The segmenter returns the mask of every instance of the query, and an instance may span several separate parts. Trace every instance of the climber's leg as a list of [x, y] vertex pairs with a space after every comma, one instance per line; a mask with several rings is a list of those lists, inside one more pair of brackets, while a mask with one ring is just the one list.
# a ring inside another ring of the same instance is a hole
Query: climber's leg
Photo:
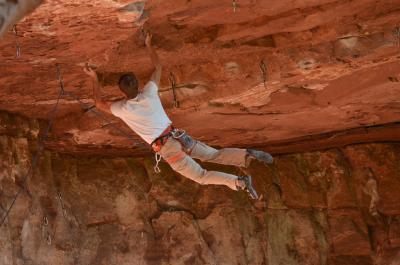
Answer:
[[225, 148], [218, 150], [198, 141], [193, 148], [190, 155], [194, 158], [200, 159], [201, 161], [222, 164], [227, 165], [231, 165], [241, 167], [248, 167], [252, 159], [258, 160], [266, 164], [270, 164], [274, 161], [271, 155], [262, 151], [258, 151], [250, 149], [230, 148]]
[[227, 165], [231, 165], [241, 167], [246, 167], [246, 161], [248, 155], [246, 149], [232, 148], [225, 148], [218, 150], [205, 144], [204, 142], [197, 141], [190, 154], [191, 157], [201, 160], [201, 161], [214, 163]]
[[195, 161], [183, 151], [180, 143], [175, 139], [171, 137], [167, 141], [161, 149], [160, 153], [162, 157], [166, 160], [175, 171], [192, 180], [202, 185], [212, 184], [219, 185], [225, 185], [234, 190], [237, 190], [244, 186], [243, 181], [238, 181], [239, 177], [237, 176], [221, 172], [213, 171], [208, 171], [204, 169]]
[[0, 37], [2, 37], [6, 31], [24, 17], [31, 12], [43, 2], [43, 0], [20, 0], [16, 1], [4, 0], [0, 0]]

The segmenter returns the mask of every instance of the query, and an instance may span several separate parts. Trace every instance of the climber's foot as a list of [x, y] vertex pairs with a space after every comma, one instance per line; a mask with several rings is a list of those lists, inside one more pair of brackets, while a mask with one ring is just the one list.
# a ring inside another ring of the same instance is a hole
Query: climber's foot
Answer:
[[250, 158], [252, 158], [264, 163], [266, 165], [272, 164], [273, 162], [273, 158], [270, 154], [265, 152], [252, 149], [247, 149], [247, 152]]
[[240, 176], [238, 179], [238, 181], [242, 182], [240, 186], [238, 187], [244, 190], [248, 193], [251, 198], [256, 200], [258, 199], [258, 195], [256, 191], [252, 185], [252, 178], [249, 174], [249, 176]]

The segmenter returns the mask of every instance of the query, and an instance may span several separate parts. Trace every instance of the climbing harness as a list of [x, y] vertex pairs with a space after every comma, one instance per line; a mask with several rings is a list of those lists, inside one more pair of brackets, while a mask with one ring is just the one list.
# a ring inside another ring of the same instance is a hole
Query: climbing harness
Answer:
[[187, 134], [185, 130], [176, 129], [171, 124], [165, 131], [150, 144], [155, 154], [155, 161], [156, 163], [154, 169], [155, 173], [160, 173], [161, 171], [158, 165], [161, 160], [161, 156], [159, 152], [160, 152], [163, 145], [165, 144], [169, 137], [172, 137], [180, 142], [181, 145], [184, 152], [181, 152], [176, 155], [172, 157], [164, 158], [169, 164], [174, 163], [184, 158], [186, 152], [189, 156], [197, 142], [191, 137]]
[[176, 79], [172, 72], [170, 72], [169, 75], [169, 80], [171, 84], [171, 88], [173, 93], [174, 107], [174, 108], [178, 108], [179, 107], [179, 103], [177, 99], [176, 92]]
[[265, 63], [263, 59], [262, 59], [259, 64], [259, 67], [261, 71], [262, 77], [263, 82], [265, 90], [267, 87], [266, 88], [267, 74], [267, 68]]
[[162, 147], [168, 139], [171, 136], [174, 129], [175, 128], [171, 125], [170, 124], [160, 135], [160, 136], [155, 139], [151, 144], [151, 146], [155, 154], [155, 161], [156, 163], [154, 167], [154, 172], [157, 174], [161, 172], [160, 168], [159, 167], [159, 162], [161, 161], [161, 157], [160, 153], [159, 153]]
[[19, 58], [20, 56], [20, 44], [18, 38], [18, 34], [17, 27], [15, 24], [13, 27], [13, 32], [15, 37], [16, 47], [16, 58]]
[[44, 148], [44, 141], [46, 140], [49, 133], [53, 124], [53, 121], [55, 117], [55, 115], [58, 109], [60, 100], [64, 93], [62, 89], [60, 87], [60, 89], [56, 103], [50, 113], [50, 119], [42, 137], [38, 136], [38, 148], [36, 153], [32, 159], [32, 162], [27, 173], [26, 174], [23, 178], [22, 184], [13, 198], [13, 199], [10, 205], [7, 209], [5, 214], [2, 219], [0, 224], [0, 228], [2, 227], [10, 213], [11, 210], [15, 204], [16, 201], [26, 185], [28, 178], [32, 176], [38, 164], [39, 157], [42, 152]]
[[165, 143], [169, 136], [171, 136], [171, 134], [174, 129], [175, 128], [171, 125], [164, 130], [151, 144], [150, 144], [154, 152], [157, 153], [159, 152], [161, 148]]

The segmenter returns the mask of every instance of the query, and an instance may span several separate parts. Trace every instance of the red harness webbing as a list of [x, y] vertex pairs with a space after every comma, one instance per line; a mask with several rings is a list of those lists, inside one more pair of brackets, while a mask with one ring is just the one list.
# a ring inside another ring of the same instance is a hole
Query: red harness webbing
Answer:
[[186, 153], [182, 151], [183, 152], [178, 153], [178, 154], [168, 158], [169, 159], [164, 159], [168, 164], [172, 164], [177, 162], [183, 159], [186, 155]]

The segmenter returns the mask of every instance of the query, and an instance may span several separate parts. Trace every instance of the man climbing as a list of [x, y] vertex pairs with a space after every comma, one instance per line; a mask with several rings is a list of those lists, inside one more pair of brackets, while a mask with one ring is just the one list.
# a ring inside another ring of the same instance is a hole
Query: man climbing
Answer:
[[102, 100], [100, 96], [100, 86], [96, 72], [87, 67], [83, 70], [92, 78], [95, 104], [98, 109], [114, 115], [122, 120], [145, 141], [151, 145], [156, 154], [156, 172], [158, 169], [158, 163], [162, 157], [175, 171], [196, 182], [203, 185], [211, 184], [220, 185], [225, 185], [234, 190], [246, 190], [253, 199], [257, 199], [258, 195], [252, 185], [252, 176], [240, 176], [214, 171], [208, 171], [202, 168], [193, 158], [198, 159], [202, 161], [248, 168], [252, 159], [258, 160], [266, 164], [270, 164], [274, 161], [271, 155], [261, 151], [232, 148], [217, 150], [193, 139], [183, 131], [174, 128], [163, 108], [158, 93], [158, 89], [161, 77], [162, 67], [158, 56], [151, 44], [151, 35], [147, 33], [145, 43], [155, 69], [149, 82], [140, 90], [135, 74], [126, 74], [121, 76], [119, 80], [119, 88], [127, 98], [114, 102], [107, 102]]
[[30, 13], [44, 1], [42, 0], [0, 0], [0, 39], [4, 33], [16, 23], [24, 17]]

